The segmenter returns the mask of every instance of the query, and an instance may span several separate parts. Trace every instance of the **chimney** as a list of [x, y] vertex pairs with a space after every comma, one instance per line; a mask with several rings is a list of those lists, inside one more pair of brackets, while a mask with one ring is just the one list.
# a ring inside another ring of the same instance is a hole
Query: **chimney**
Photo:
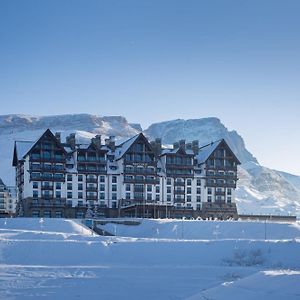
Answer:
[[92, 143], [94, 143], [99, 149], [101, 146], [101, 135], [96, 135], [95, 137], [91, 139]]
[[178, 149], [179, 147], [179, 143], [178, 142], [174, 142], [173, 145], [173, 149]]
[[193, 142], [192, 140], [192, 149], [195, 155], [198, 155], [199, 153], [199, 141], [198, 140], [194, 140]]
[[56, 132], [55, 134], [55, 138], [60, 142], [61, 142], [61, 133], [60, 132]]
[[115, 136], [110, 136], [108, 140], [108, 146], [113, 152], [115, 149]]
[[187, 151], [188, 150], [192, 150], [192, 143], [187, 143], [186, 146]]
[[76, 149], [75, 148], [76, 143], [75, 138], [75, 133], [71, 133], [70, 135], [66, 137], [66, 144], [71, 147], [72, 150]]
[[180, 140], [179, 142], [179, 146], [181, 149], [185, 149], [185, 140]]
[[161, 140], [160, 138], [156, 138], [155, 141], [151, 141], [150, 143], [156, 156], [159, 156], [161, 154], [162, 148]]

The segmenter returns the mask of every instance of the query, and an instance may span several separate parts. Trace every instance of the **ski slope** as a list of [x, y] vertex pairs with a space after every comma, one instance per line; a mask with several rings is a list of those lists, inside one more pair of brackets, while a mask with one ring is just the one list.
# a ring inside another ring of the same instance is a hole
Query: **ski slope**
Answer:
[[[136, 226], [130, 225], [111, 224], [103, 225], [107, 229], [118, 234], [113, 237], [96, 236], [87, 228], [75, 220], [15, 218], [16, 219], [0, 219], [0, 299], [167, 299], [293, 299], [299, 299], [299, 284], [294, 284], [300, 281], [300, 233], [299, 224], [277, 223], [268, 223], [267, 228], [271, 237], [265, 241], [258, 232], [265, 224], [254, 222], [234, 222], [159, 220], [140, 220], [141, 224]], [[279, 285], [285, 286], [279, 293]]]

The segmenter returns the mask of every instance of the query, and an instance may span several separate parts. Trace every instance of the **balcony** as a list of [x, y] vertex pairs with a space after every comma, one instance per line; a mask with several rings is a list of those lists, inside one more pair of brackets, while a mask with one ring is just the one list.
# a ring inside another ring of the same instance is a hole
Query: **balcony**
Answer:
[[185, 182], [183, 181], [175, 181], [174, 184], [176, 186], [185, 186]]
[[87, 195], [86, 198], [87, 202], [89, 200], [97, 200], [97, 196]]
[[97, 183], [98, 181], [98, 179], [97, 178], [93, 178], [87, 177], [86, 180], [86, 182], [91, 183]]
[[235, 189], [236, 188], [236, 184], [234, 183], [235, 184], [231, 183], [210, 183], [206, 182], [206, 187], [220, 187], [227, 188], [231, 188]]
[[98, 188], [96, 187], [91, 187], [87, 186], [86, 189], [86, 191], [97, 192], [98, 190]]
[[218, 196], [225, 196], [226, 192], [225, 194], [225, 191], [215, 191], [215, 195]]
[[180, 194], [184, 195], [185, 194], [185, 190], [183, 189], [175, 189], [174, 192], [176, 194]]
[[42, 185], [41, 188], [43, 190], [53, 190], [53, 185]]

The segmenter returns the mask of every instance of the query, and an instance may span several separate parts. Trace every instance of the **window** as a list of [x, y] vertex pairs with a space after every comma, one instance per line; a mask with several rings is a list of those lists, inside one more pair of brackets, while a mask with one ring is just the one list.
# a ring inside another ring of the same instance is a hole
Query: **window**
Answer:
[[167, 201], [171, 201], [171, 195], [167, 195]]
[[78, 175], [78, 181], [81, 182], [83, 181], [83, 175]]
[[112, 208], [117, 208], [117, 202], [113, 201], [115, 202], [112, 202]]
[[83, 190], [83, 184], [82, 183], [78, 183], [78, 190]]
[[167, 193], [171, 193], [171, 187], [169, 185], [167, 188]]
[[197, 188], [196, 192], [197, 194], [201, 194], [201, 188]]
[[33, 190], [33, 197], [38, 197], [38, 191], [37, 190]]
[[118, 185], [114, 184], [112, 186], [112, 191], [116, 192], [117, 190], [117, 186]]
[[150, 201], [152, 200], [152, 194], [148, 193], [147, 194], [147, 200]]
[[83, 193], [82, 192], [78, 192], [78, 198], [81, 199], [83, 198]]
[[171, 185], [171, 178], [167, 178], [167, 185]]
[[58, 218], [62, 218], [62, 212], [60, 211], [56, 211], [55, 213], [55, 217]]
[[196, 208], [197, 210], [201, 210], [201, 204], [197, 204]]
[[187, 202], [191, 202], [191, 195], [187, 195]]
[[38, 188], [38, 182], [33, 182], [33, 188]]
[[212, 197], [210, 196], [208, 196], [207, 199], [208, 202], [211, 202], [212, 201]]
[[197, 186], [201, 186], [201, 179], [197, 179]]
[[227, 203], [231, 203], [231, 197], [227, 197]]
[[67, 198], [72, 198], [72, 192], [67, 192]]
[[67, 200], [66, 204], [68, 204], [66, 205], [72, 207], [72, 200]]
[[160, 199], [160, 195], [158, 194], [156, 194], [155, 199], [157, 201], [161, 200]]
[[192, 179], [187, 179], [187, 185], [190, 186], [191, 186], [192, 181], [190, 180]]
[[62, 183], [58, 182], [56, 184], [56, 189], [61, 189], [61, 184]]
[[117, 200], [117, 193], [112, 193], [112, 200]]
[[117, 176], [112, 176], [112, 183], [117, 183]]
[[44, 210], [43, 216], [47, 218], [50, 218], [51, 216], [51, 212], [47, 210], [45, 212]]
[[100, 193], [100, 199], [104, 200], [105, 198], [105, 193]]
[[210, 188], [207, 189], [207, 194], [210, 195], [212, 194], [212, 189]]
[[100, 184], [100, 191], [105, 191], [105, 185], [104, 184]]
[[56, 198], [61, 198], [61, 191], [56, 191]]
[[72, 183], [67, 183], [67, 190], [72, 190]]
[[32, 217], [39, 217], [39, 210], [33, 210], [32, 213]]
[[67, 176], [67, 181], [72, 181], [72, 176], [73, 175], [69, 174]]
[[152, 185], [147, 185], [147, 192], [152, 192]]
[[227, 195], [232, 195], [232, 191], [229, 187], [227, 190]]
[[187, 187], [187, 194], [191, 194], [191, 187]]
[[126, 184], [126, 191], [130, 191], [131, 189], [130, 184]]
[[105, 176], [100, 176], [100, 182], [103, 183], [105, 182]]
[[187, 207], [191, 208], [191, 204], [189, 203], [188, 202]]
[[79, 200], [77, 205], [79, 206], [83, 206], [83, 201], [81, 200]]
[[130, 199], [131, 198], [131, 194], [130, 193], [126, 193], [126, 199]]
[[160, 193], [160, 186], [156, 186], [156, 193]]
[[196, 195], [198, 196], [196, 196], [196, 201], [199, 202], [201, 202], [201, 196]]

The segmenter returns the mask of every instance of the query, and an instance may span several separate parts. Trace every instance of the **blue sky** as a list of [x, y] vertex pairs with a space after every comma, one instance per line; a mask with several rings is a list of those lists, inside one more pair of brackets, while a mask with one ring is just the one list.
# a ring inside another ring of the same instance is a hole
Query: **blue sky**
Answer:
[[253, 0], [249, 1], [234, 0], [180, 1], [107, 0], [87, 1], [43, 0], [10, 1], [1, 0], [0, 6], [0, 86], [1, 114], [20, 113], [42, 115], [86, 112], [101, 115], [123, 115], [131, 122], [139, 122], [145, 127], [154, 122], [179, 118], [219, 117], [229, 129], [236, 129], [244, 138], [248, 149], [266, 166], [300, 174], [299, 152], [300, 72], [300, 1]]

